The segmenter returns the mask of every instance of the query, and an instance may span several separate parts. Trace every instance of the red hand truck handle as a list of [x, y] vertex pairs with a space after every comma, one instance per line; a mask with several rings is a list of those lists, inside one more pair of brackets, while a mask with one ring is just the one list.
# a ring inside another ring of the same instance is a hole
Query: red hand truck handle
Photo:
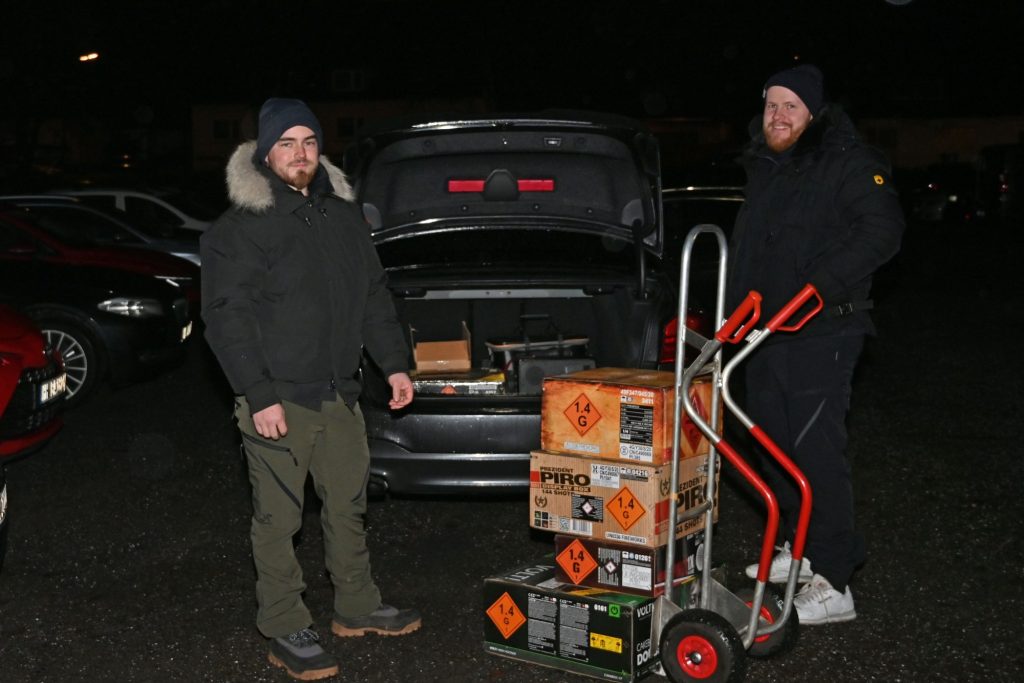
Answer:
[[[812, 284], [808, 283], [799, 293], [776, 314], [765, 326], [770, 332], [781, 331], [790, 332], [799, 330], [815, 315], [823, 309], [823, 301], [820, 295]], [[812, 298], [817, 298], [817, 304], [797, 323], [790, 325], [782, 325], [801, 307]]]
[[762, 298], [758, 291], [751, 290], [742, 302], [715, 334], [715, 339], [721, 343], [737, 343], [745, 337], [747, 332], [758, 320], [760, 316], [760, 305]]

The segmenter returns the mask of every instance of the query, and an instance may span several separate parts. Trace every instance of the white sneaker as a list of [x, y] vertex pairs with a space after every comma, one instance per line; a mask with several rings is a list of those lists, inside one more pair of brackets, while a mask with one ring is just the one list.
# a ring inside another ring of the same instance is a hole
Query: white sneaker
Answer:
[[827, 579], [819, 575], [815, 574], [809, 583], [805, 584], [794, 598], [794, 605], [801, 625], [814, 625], [845, 622], [850, 621], [856, 618], [853, 597], [848, 586], [843, 594], [835, 590]]
[[[778, 551], [771, 563], [769, 581], [773, 583], [787, 583], [792, 559], [789, 541], [782, 546], [775, 546]], [[798, 578], [798, 583], [805, 583], [811, 580], [813, 575], [810, 562], [805, 556], [801, 561]], [[748, 578], [756, 579], [759, 564], [755, 563], [747, 566], [745, 572]]]

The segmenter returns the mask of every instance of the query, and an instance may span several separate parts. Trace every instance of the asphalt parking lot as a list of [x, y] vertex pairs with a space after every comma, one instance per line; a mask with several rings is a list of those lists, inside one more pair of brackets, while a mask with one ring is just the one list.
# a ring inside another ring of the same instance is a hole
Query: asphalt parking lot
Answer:
[[[1016, 225], [963, 228], [913, 227], [904, 250], [879, 281], [875, 318], [882, 334], [870, 342], [857, 377], [850, 428], [860, 526], [868, 538], [870, 559], [852, 582], [859, 619], [846, 625], [802, 628], [795, 650], [779, 658], [751, 662], [749, 681], [1024, 681], [1024, 619], [1024, 460], [1021, 447], [1022, 369], [1015, 321], [1023, 307], [1019, 265], [1021, 239]], [[254, 627], [254, 575], [248, 548], [249, 490], [230, 415], [231, 396], [198, 339], [185, 364], [152, 381], [116, 391], [105, 389], [89, 404], [67, 415], [64, 431], [45, 450], [9, 466], [11, 525], [7, 562], [0, 577], [0, 680], [9, 683], [49, 681], [286, 681], [285, 674], [266, 665], [266, 644]], [[306, 569], [307, 599], [328, 647], [342, 658], [341, 682], [437, 681], [580, 682], [590, 679], [494, 657], [482, 651], [482, 578], [541, 557], [552, 548], [551, 539], [528, 530], [527, 495], [506, 498], [446, 499], [392, 498], [372, 503], [368, 519], [375, 574], [388, 602], [418, 607], [424, 614], [423, 630], [406, 637], [329, 640], [330, 583], [324, 574], [316, 505], [308, 506], [297, 552]], [[733, 579], [757, 552], [759, 511], [732, 477], [725, 476], [715, 558]]]

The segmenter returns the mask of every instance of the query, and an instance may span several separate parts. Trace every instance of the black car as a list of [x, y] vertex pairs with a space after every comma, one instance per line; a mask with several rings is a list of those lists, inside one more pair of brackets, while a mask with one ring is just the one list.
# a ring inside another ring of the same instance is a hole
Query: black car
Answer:
[[82, 401], [104, 378], [115, 384], [122, 384], [142, 379], [182, 358], [185, 342], [192, 330], [188, 301], [179, 287], [154, 277], [107, 267], [60, 264], [37, 259], [21, 260], [4, 259], [0, 253], [0, 301], [25, 313], [37, 323], [49, 345], [62, 356], [67, 374], [67, 401], [69, 406]]
[[386, 269], [400, 319], [415, 346], [420, 369], [431, 366], [428, 351], [466, 349], [454, 374], [416, 372], [417, 396], [409, 408], [395, 414], [388, 409], [385, 383], [372, 363], [365, 364], [363, 404], [372, 456], [371, 475], [375, 488], [401, 492], [485, 492], [528, 487], [529, 452], [539, 446], [542, 377], [592, 366], [656, 368], [664, 358], [666, 330], [674, 334], [675, 288], [655, 259], [663, 246], [658, 145], [654, 137], [633, 120], [603, 115], [551, 113], [546, 115], [398, 123], [363, 134], [346, 153], [344, 168], [355, 182], [357, 196]]

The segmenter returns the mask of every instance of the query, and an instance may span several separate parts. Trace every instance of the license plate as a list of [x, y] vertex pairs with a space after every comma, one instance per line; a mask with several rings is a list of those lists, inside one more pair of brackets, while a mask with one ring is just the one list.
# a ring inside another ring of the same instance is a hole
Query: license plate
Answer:
[[190, 321], [181, 329], [181, 341], [183, 342], [191, 335], [192, 331], [192, 322]]
[[47, 403], [63, 396], [66, 390], [66, 372], [61, 374], [44, 382], [39, 386], [38, 401], [40, 405]]

